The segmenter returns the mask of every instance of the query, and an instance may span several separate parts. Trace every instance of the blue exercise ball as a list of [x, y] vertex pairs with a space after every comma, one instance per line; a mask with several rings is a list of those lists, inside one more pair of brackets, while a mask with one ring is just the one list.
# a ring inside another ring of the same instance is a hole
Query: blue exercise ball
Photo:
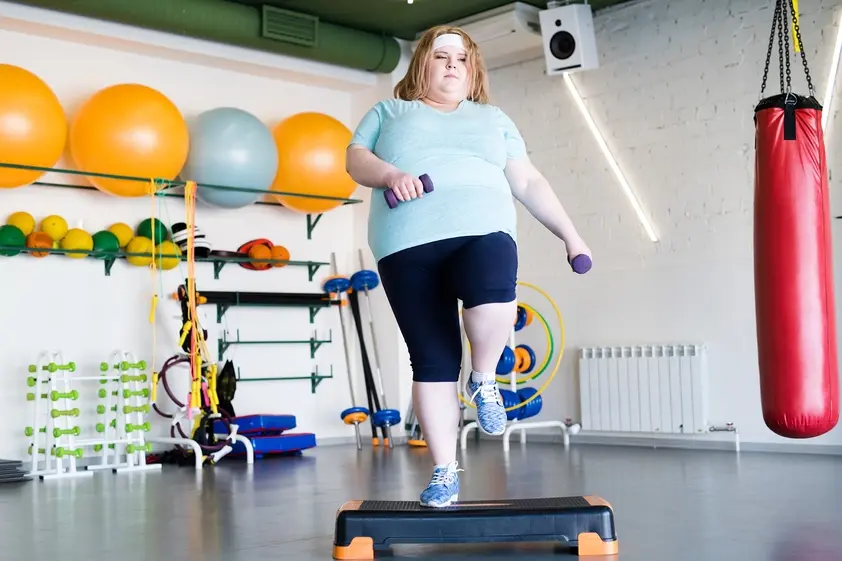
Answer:
[[[271, 131], [260, 120], [250, 113], [237, 108], [221, 107], [201, 113], [189, 124], [190, 134], [190, 147], [187, 160], [180, 175], [183, 180], [191, 180], [200, 184], [197, 189], [197, 198], [210, 205], [229, 209], [240, 208], [253, 204], [262, 197], [262, 193], [233, 190], [238, 189], [248, 189], [269, 190], [277, 172], [278, 164], [278, 153]], [[227, 189], [204, 187], [201, 184], [221, 186]]]

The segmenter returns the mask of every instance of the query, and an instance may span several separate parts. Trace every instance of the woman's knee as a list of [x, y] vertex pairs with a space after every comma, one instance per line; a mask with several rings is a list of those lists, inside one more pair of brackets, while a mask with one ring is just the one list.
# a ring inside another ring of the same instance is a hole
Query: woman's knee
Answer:
[[439, 360], [435, 362], [418, 365], [413, 364], [413, 381], [425, 383], [457, 382], [461, 371], [461, 353], [457, 360]]
[[463, 308], [468, 309], [487, 304], [513, 303], [517, 297], [516, 293], [518, 266], [517, 246], [511, 236], [501, 231], [481, 237], [459, 251], [454, 269], [458, 294], [463, 303]]

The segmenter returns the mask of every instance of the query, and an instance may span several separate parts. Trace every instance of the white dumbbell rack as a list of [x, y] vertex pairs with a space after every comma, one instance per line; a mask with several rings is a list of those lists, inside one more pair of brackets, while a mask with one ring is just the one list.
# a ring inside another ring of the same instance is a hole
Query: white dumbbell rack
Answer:
[[[44, 480], [62, 478], [92, 476], [93, 473], [78, 469], [77, 460], [76, 435], [82, 429], [77, 425], [71, 427], [70, 418], [78, 418], [82, 411], [75, 405], [79, 398], [78, 391], [74, 393], [67, 373], [75, 371], [75, 363], [65, 362], [62, 351], [45, 351], [40, 353], [36, 364], [30, 365], [29, 370], [32, 375], [28, 380], [28, 386], [35, 391], [27, 394], [28, 401], [32, 401], [32, 425], [26, 429], [30, 439], [28, 451], [32, 458], [28, 475], [37, 476]], [[76, 433], [64, 433], [71, 430]], [[74, 396], [68, 397], [72, 391]], [[58, 397], [59, 393], [66, 397]]]
[[[160, 464], [146, 464], [145, 455], [147, 446], [141, 429], [138, 436], [130, 436], [126, 430], [127, 423], [146, 428], [145, 415], [148, 410], [148, 386], [143, 393], [143, 374], [125, 372], [109, 373], [107, 368], [98, 376], [77, 376], [75, 362], [65, 362], [61, 351], [45, 351], [40, 354], [36, 364], [30, 366], [29, 387], [35, 389], [26, 396], [32, 402], [32, 426], [27, 428], [29, 439], [29, 452], [32, 458], [28, 475], [37, 476], [44, 480], [73, 477], [93, 476], [96, 470], [111, 469], [116, 473], [131, 471], [161, 470]], [[82, 432], [81, 423], [71, 423], [70, 418], [77, 419], [85, 412], [77, 403], [84, 394], [72, 386], [81, 382], [98, 382], [95, 393], [109, 398], [107, 405], [99, 405], [101, 437], [78, 439]], [[78, 463], [87, 447], [99, 451], [100, 463], [80, 469]], [[123, 350], [111, 354], [110, 364], [136, 364], [132, 354]], [[122, 406], [136, 407], [137, 411], [123, 412]], [[117, 412], [112, 421], [108, 421], [108, 412]], [[127, 397], [123, 391], [131, 392]], [[141, 398], [147, 396], [144, 404]]]
[[[511, 420], [507, 422], [507, 428], [502, 436], [503, 450], [507, 453], [510, 449], [510, 441], [512, 432], [519, 431], [521, 445], [526, 443], [526, 431], [544, 428], [559, 428], [562, 432], [564, 448], [568, 449], [570, 445], [570, 435], [578, 433], [579, 425], [558, 420], [532, 421]], [[463, 361], [461, 370], [463, 375], [458, 387], [461, 393], [467, 380], [464, 376], [470, 376], [472, 369], [467, 336], [465, 331], [461, 312], [460, 314], [460, 323], [462, 330]], [[467, 441], [469, 433], [473, 430], [480, 430], [476, 420], [471, 420], [463, 425], [460, 434], [460, 447], [463, 452], [467, 449]], [[513, 367], [508, 374], [510, 378], [510, 389], [517, 394], [517, 378], [518, 374]], [[513, 352], [516, 348], [514, 326], [511, 331], [507, 344]]]
[[84, 440], [81, 444], [93, 447], [99, 459], [99, 463], [88, 465], [87, 470], [111, 469], [116, 473], [161, 470], [161, 464], [146, 464], [146, 452], [151, 451], [151, 445], [144, 436], [151, 428], [147, 419], [150, 408], [151, 378], [145, 371], [146, 362], [138, 360], [131, 351], [116, 351], [99, 367], [103, 375], [87, 378], [99, 382], [100, 386], [97, 391], [100, 402], [97, 408], [99, 419], [96, 429], [102, 437]]

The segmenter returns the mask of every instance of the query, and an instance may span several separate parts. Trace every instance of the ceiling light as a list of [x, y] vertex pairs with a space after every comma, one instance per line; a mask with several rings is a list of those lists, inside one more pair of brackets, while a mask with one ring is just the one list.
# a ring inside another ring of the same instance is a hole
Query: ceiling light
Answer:
[[654, 229], [634, 192], [620, 169], [607, 144], [577, 89], [570, 74], [566, 72], [562, 75], [572, 95], [589, 128], [620, 185], [636, 214], [638, 219], [652, 242], [658, 242], [659, 239]]
[[826, 89], [824, 97], [822, 121], [822, 128], [826, 130], [835, 88], [840, 60], [840, 55], [842, 55], [842, 17], [840, 17], [837, 32], [836, 41], [828, 76]]

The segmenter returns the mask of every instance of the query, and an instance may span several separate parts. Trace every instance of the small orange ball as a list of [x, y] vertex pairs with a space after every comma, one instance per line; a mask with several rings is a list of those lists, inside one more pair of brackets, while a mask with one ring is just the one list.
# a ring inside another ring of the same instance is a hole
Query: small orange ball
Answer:
[[[263, 259], [268, 260], [272, 259], [272, 253], [269, 247], [265, 245], [259, 244], [250, 248], [248, 254], [250, 259]], [[259, 270], [265, 270], [271, 267], [271, 263], [261, 262], [253, 262], [252, 265]]]
[[[52, 249], [54, 244], [53, 240], [47, 233], [35, 231], [29, 234], [26, 239], [26, 247], [30, 249]], [[30, 255], [34, 257], [41, 258], [49, 255], [49, 252], [37, 251], [31, 251]]]
[[[276, 245], [271, 248], [271, 259], [277, 261], [288, 261], [290, 258], [290, 254], [288, 250], [284, 246]], [[286, 266], [286, 263], [273, 263], [272, 265], [275, 267], [282, 267]]]

